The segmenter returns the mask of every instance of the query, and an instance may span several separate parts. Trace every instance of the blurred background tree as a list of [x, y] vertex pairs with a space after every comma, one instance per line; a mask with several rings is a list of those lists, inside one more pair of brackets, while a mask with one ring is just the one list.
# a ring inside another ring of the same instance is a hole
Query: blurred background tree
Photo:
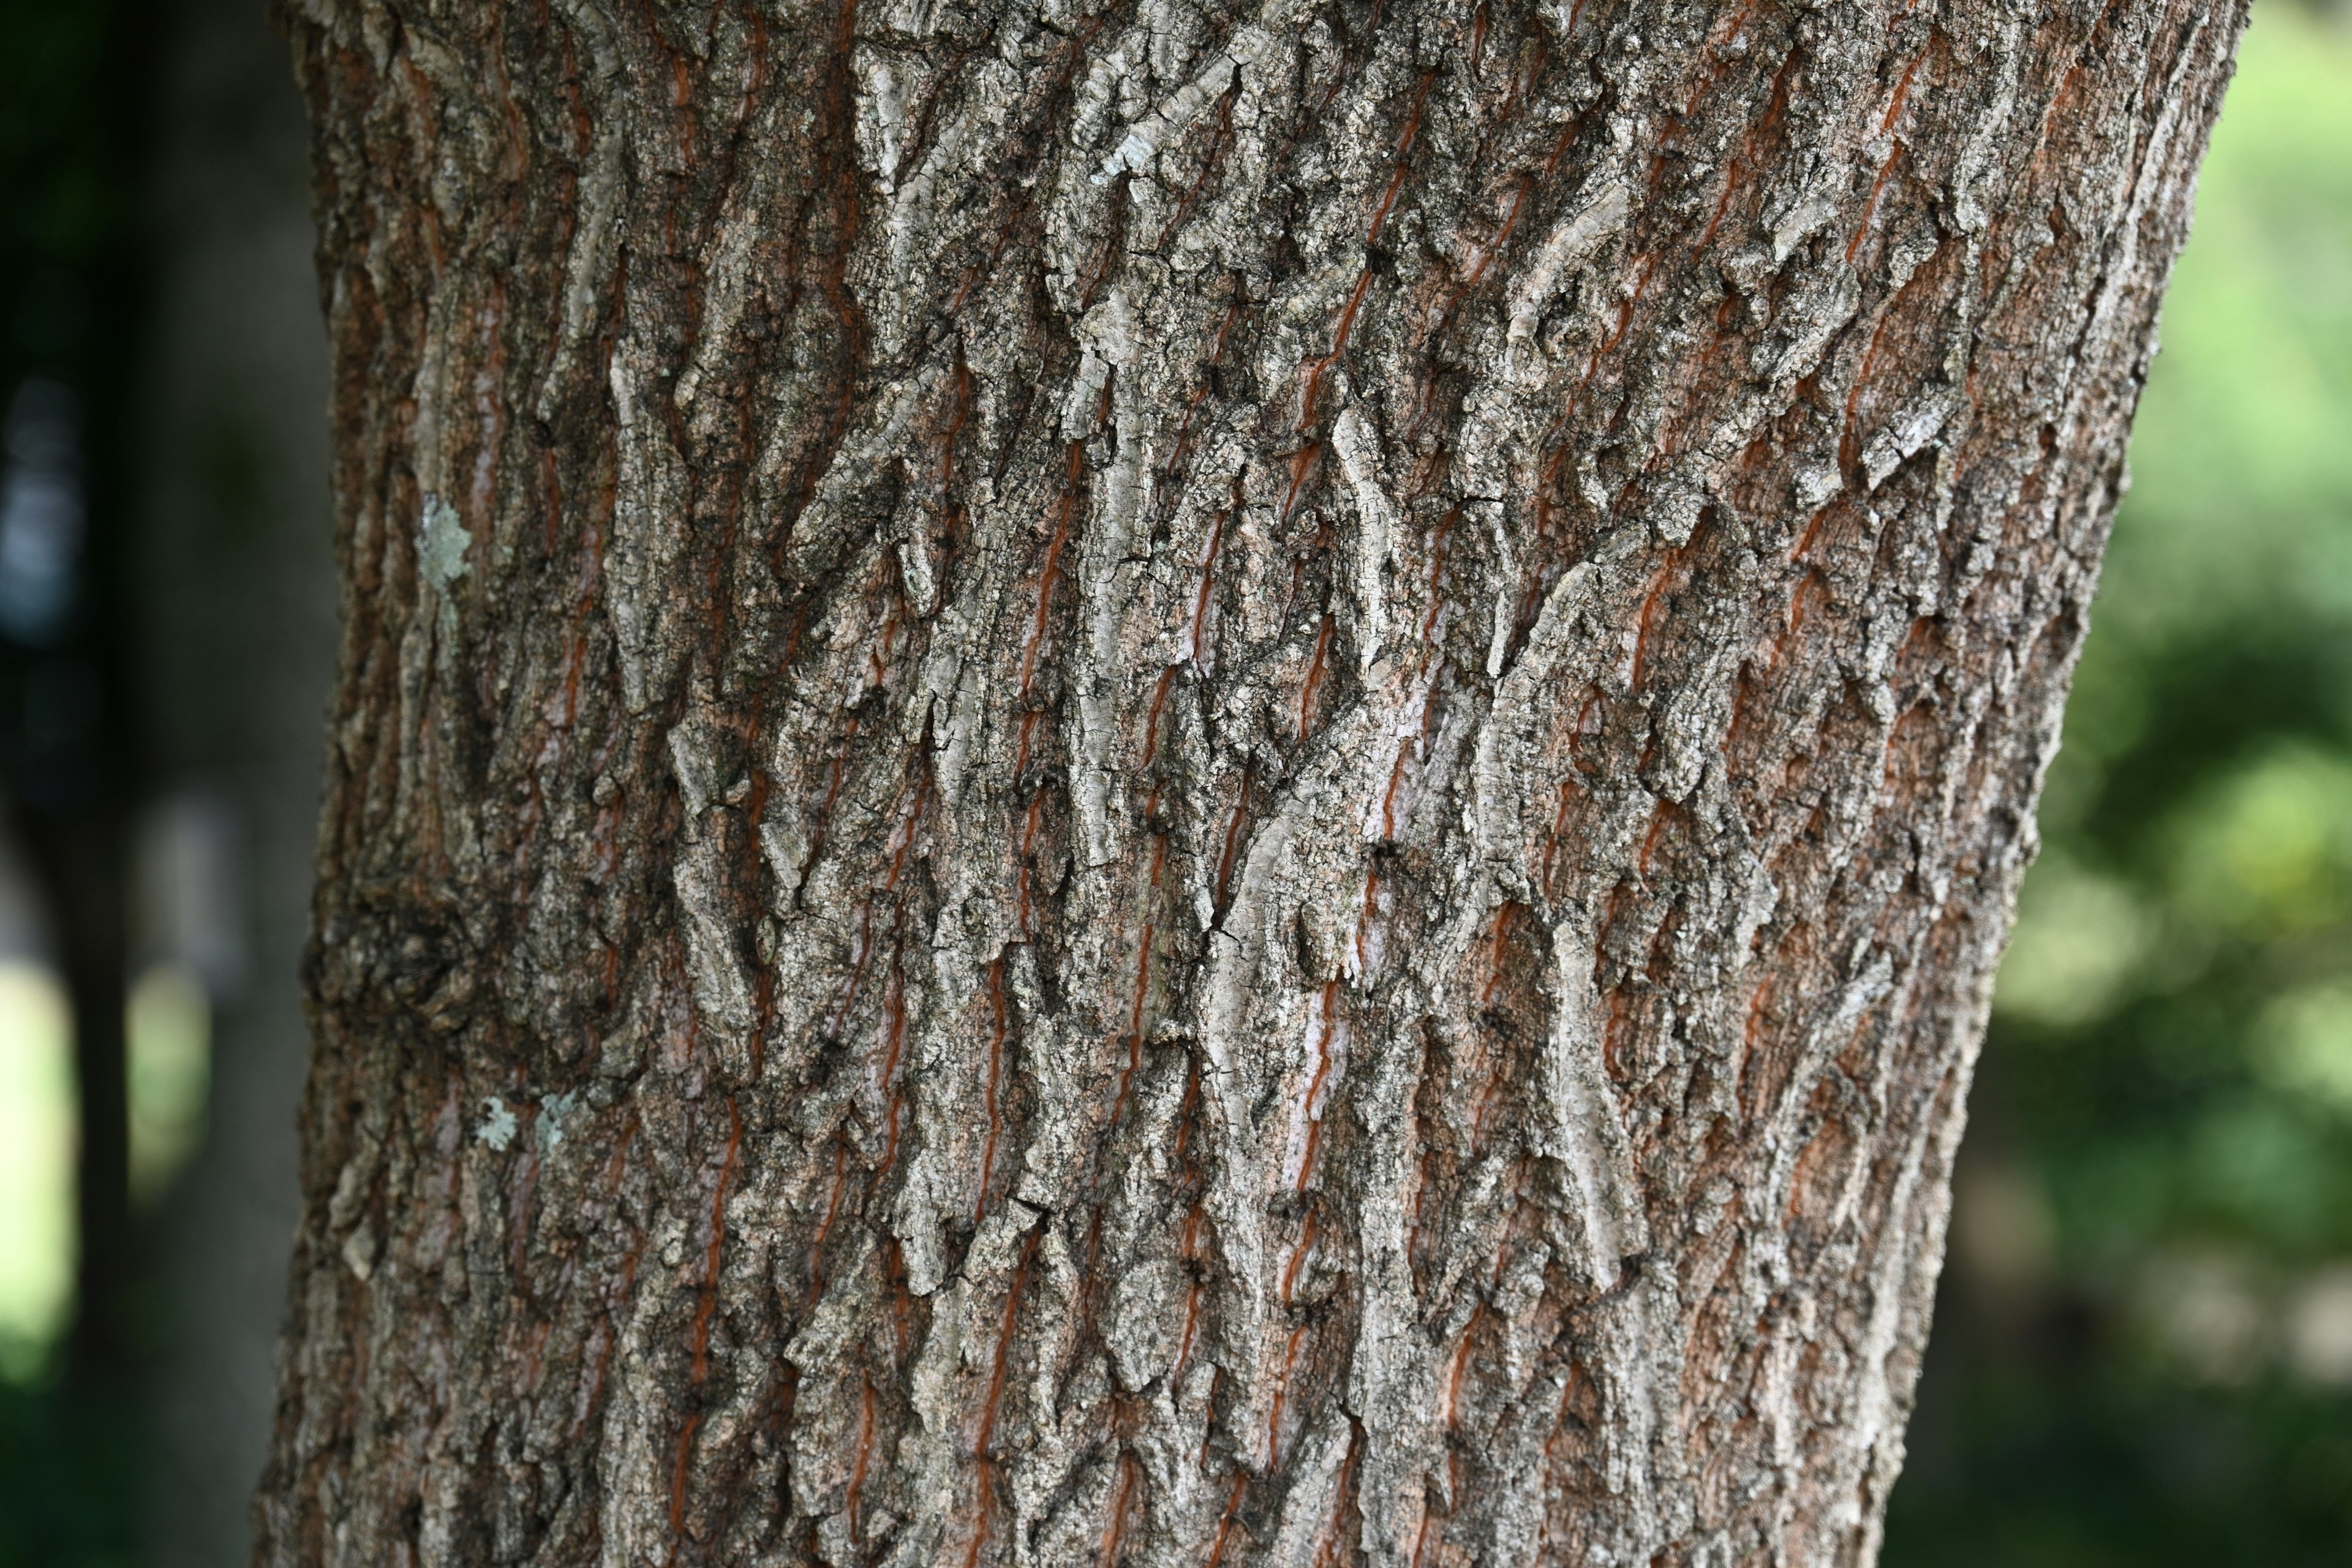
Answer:
[[304, 939], [334, 602], [326, 498], [324, 338], [310, 255], [306, 135], [285, 52], [257, 0], [0, 0], [0, 393], [9, 417], [0, 555], [0, 1565], [239, 1564], [274, 1400], [272, 1361], [295, 1199], [293, 1120], [306, 1044], [296, 976]]
[[141, 310], [135, 180], [146, 136], [138, 99], [99, 89], [140, 69], [135, 35], [111, 7], [8, 1], [0, 9], [0, 1563], [120, 1560], [134, 1542], [130, 1520], [109, 1505], [135, 1454], [131, 1282], [136, 1266], [129, 1185], [121, 852], [128, 707], [110, 614], [131, 497], [123, 449]]
[[[0, 399], [8, 399], [10, 494], [71, 502], [70, 549], [26, 552], [0, 527], [0, 1568], [242, 1563], [246, 1497], [259, 1463], [293, 1195], [291, 1123], [304, 1047], [297, 990], [332, 605], [324, 495], [323, 347], [310, 269], [300, 113], [257, 0], [0, 0]], [[1975, 1095], [1937, 1328], [1884, 1560], [1892, 1566], [2339, 1563], [2352, 1540], [2352, 16], [2304, 0], [2262, 0], [2213, 149], [2134, 446], [2137, 483], [2121, 516]], [[78, 961], [41, 790], [65, 813], [98, 805], [112, 923], [111, 999], [58, 978]], [[79, 1145], [121, 1173], [119, 1191], [73, 1196], [76, 1102], [101, 1132]], [[90, 1230], [116, 1280], [91, 1302]], [[67, 591], [49, 620], [36, 592], [45, 563]], [[125, 1064], [111, 1085], [87, 1065], [93, 1048]]]

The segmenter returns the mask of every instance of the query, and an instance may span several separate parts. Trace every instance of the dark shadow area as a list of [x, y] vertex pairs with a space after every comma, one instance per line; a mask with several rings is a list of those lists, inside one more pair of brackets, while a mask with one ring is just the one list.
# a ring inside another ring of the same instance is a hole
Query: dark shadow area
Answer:
[[272, 1361], [295, 1199], [293, 1119], [305, 1046], [298, 984], [334, 615], [324, 449], [324, 345], [310, 258], [306, 136], [283, 43], [248, 0], [0, 0], [0, 405], [7, 412], [5, 492], [0, 499], [0, 1568], [108, 1563], [239, 1564], [273, 1404]]

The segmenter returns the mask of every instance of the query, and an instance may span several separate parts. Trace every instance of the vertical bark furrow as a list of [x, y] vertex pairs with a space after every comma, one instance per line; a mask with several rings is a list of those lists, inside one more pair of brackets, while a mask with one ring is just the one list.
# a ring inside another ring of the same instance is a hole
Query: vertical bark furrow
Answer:
[[291, 1563], [1361, 1564], [1867, 1563], [1897, 1467], [1973, 1049], [2114, 500], [2160, 291], [2242, 16], [2233, 1], [1522, 5], [1275, 0], [1255, 8], [1046, 0], [464, 7], [288, 5], [315, 123], [347, 623], [321, 849], [303, 1219], [261, 1561]]

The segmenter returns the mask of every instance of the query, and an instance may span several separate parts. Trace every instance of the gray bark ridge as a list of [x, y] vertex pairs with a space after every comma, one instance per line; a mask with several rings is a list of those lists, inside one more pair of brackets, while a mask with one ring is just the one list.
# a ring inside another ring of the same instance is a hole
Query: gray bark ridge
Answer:
[[1705, 1564], [1871, 1562], [1925, 1336], [1973, 1053], [2115, 500], [2159, 300], [2244, 15], [2235, 0], [1792, 4], [1073, 3], [470, 6], [299, 0], [286, 11], [314, 121], [346, 624], [320, 847], [301, 1221], [258, 1561], [269, 1564]]

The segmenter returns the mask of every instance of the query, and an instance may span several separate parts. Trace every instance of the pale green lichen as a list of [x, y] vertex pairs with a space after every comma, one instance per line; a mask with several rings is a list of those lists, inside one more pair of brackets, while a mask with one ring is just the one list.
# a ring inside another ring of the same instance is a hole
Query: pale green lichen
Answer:
[[576, 1091], [563, 1091], [545, 1097], [541, 1102], [539, 1114], [534, 1122], [534, 1136], [541, 1154], [551, 1152], [561, 1144], [564, 1136], [563, 1122], [580, 1106], [581, 1097]]
[[476, 1131], [478, 1140], [497, 1152], [505, 1152], [510, 1146], [518, 1130], [518, 1120], [499, 1096], [485, 1097], [483, 1103], [485, 1113]]
[[422, 508], [417, 549], [419, 569], [438, 603], [438, 625], [446, 641], [455, 631], [455, 608], [448, 592], [450, 585], [467, 572], [471, 537], [455, 508], [436, 493], [427, 493]]

